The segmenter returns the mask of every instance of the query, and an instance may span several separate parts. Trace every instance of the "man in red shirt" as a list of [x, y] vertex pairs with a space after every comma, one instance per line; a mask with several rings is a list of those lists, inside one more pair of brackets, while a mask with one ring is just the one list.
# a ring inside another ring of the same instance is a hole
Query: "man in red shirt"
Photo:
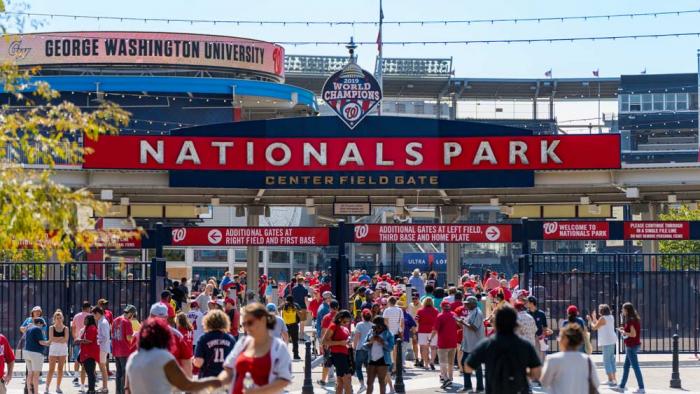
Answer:
[[132, 345], [133, 339], [133, 329], [131, 320], [136, 313], [136, 308], [132, 305], [127, 305], [124, 310], [123, 314], [114, 320], [112, 326], [112, 353], [116, 360], [116, 390], [117, 394], [124, 394], [126, 371], [126, 363], [128, 358], [133, 351]]
[[[4, 335], [0, 334], [0, 393], [6, 393], [6, 389], [10, 382], [11, 381], [14, 367], [15, 356], [12, 348], [9, 343], [7, 339]], [[5, 371], [5, 364], [7, 364], [7, 371]]]
[[440, 305], [442, 310], [438, 315], [431, 337], [437, 335], [437, 341], [438, 355], [440, 366], [440, 372], [442, 383], [442, 388], [444, 389], [452, 386], [454, 361], [457, 344], [457, 334], [458, 326], [449, 301], [442, 301]]
[[167, 310], [167, 320], [170, 325], [174, 327], [175, 321], [175, 317], [176, 315], [175, 310], [170, 301], [172, 296], [171, 292], [165, 289], [161, 294], [161, 298], [160, 303], [166, 306]]

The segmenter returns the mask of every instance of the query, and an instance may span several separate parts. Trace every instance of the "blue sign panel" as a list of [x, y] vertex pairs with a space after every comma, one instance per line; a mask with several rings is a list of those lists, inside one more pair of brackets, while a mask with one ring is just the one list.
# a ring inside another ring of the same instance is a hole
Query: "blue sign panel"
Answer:
[[447, 262], [447, 257], [445, 253], [403, 253], [402, 262], [403, 272], [410, 272], [417, 268], [423, 272], [428, 272], [432, 271], [441, 272], [446, 272]]

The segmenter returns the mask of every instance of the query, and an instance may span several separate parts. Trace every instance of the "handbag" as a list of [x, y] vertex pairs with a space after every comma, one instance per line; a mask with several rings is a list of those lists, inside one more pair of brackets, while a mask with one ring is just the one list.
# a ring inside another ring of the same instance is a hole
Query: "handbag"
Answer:
[[599, 394], [598, 388], [594, 385], [592, 378], [592, 361], [589, 357], [588, 360], [588, 393], [591, 394]]

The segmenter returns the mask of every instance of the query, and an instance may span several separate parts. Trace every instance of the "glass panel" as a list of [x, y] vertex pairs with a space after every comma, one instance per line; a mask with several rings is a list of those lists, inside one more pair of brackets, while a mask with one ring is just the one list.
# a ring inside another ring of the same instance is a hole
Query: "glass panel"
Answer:
[[691, 93], [689, 94], [690, 98], [690, 105], [689, 109], [692, 110], [698, 110], [698, 94], [696, 93]]
[[664, 109], [667, 111], [674, 111], [675, 109], [675, 94], [673, 93], [667, 93], [663, 96], [665, 96], [665, 105]]
[[234, 256], [235, 262], [246, 262], [247, 260], [247, 250], [243, 249], [236, 249], [234, 252]]
[[227, 262], [227, 250], [214, 250], [194, 249], [194, 260], [197, 261]]
[[295, 264], [306, 264], [307, 262], [307, 254], [303, 252], [295, 252], [293, 258]]
[[629, 111], [632, 112], [637, 112], [641, 111], [641, 99], [640, 95], [631, 95], [630, 98], [630, 107]]
[[406, 107], [405, 103], [397, 103], [397, 113], [405, 113], [406, 111]]
[[620, 98], [620, 105], [619, 112], [628, 112], [629, 110], [629, 95], [625, 94], [619, 96]]
[[676, 110], [681, 111], [687, 110], [688, 108], [688, 98], [686, 93], [677, 93], [676, 96]]
[[652, 95], [650, 94], [643, 94], [642, 97], [642, 111], [651, 111], [652, 109], [652, 105], [651, 101]]
[[653, 110], [658, 111], [663, 111], [664, 109], [664, 95], [662, 94], [653, 94]]
[[164, 248], [163, 253], [163, 254], [167, 261], [185, 261], [185, 250], [183, 249], [170, 249]]
[[285, 251], [271, 251], [269, 254], [269, 262], [272, 263], [289, 263], [289, 253]]

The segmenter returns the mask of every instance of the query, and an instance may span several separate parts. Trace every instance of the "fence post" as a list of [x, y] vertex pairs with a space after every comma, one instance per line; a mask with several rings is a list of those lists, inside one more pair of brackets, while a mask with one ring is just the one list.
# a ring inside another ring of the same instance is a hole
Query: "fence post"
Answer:
[[676, 332], [673, 336], [672, 371], [670, 383], [670, 387], [679, 389], [683, 387], [681, 387], [681, 381], [679, 373], [679, 336]]
[[304, 376], [304, 380], [302, 390], [302, 394], [312, 394], [314, 393], [312, 377], [311, 370], [312, 369], [311, 364], [311, 341], [305, 341], [305, 355]]
[[396, 365], [396, 375], [394, 387], [397, 394], [406, 394], [403, 378], [403, 362], [402, 339], [398, 337], [396, 344], [397, 348]]

